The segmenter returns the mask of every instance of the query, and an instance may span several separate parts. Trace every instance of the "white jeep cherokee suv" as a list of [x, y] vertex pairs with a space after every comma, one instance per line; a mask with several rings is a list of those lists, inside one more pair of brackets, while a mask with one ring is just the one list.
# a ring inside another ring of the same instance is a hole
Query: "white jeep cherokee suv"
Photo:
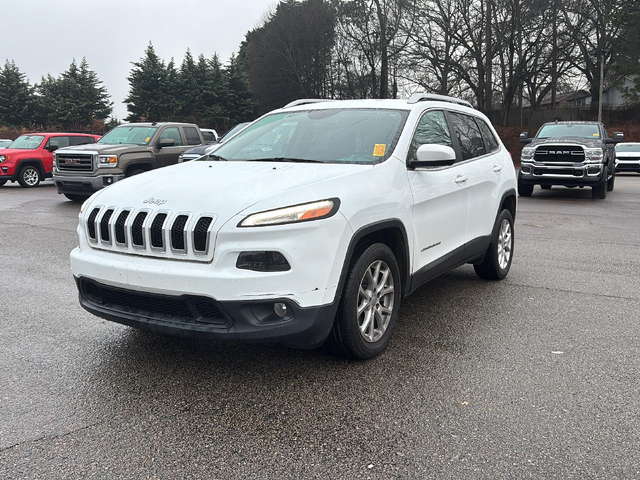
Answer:
[[274, 342], [301, 347], [316, 347], [327, 340], [344, 355], [365, 359], [378, 355], [386, 348], [398, 317], [401, 299], [429, 280], [464, 263], [473, 263], [480, 278], [503, 279], [509, 270], [513, 254], [516, 205], [516, 175], [512, 160], [485, 116], [462, 100], [417, 93], [408, 100], [298, 101], [262, 117], [203, 160], [164, 168], [126, 179], [94, 194], [83, 206], [79, 217], [79, 245], [71, 254], [72, 271], [77, 281], [81, 306], [97, 316], [137, 328], [161, 332], [219, 339]]

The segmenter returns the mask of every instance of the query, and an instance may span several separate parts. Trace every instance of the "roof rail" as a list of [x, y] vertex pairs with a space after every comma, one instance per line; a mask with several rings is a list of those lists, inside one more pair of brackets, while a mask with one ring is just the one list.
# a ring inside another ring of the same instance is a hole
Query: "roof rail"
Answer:
[[326, 99], [300, 99], [293, 101], [283, 107], [284, 108], [288, 108], [300, 105], [310, 104], [314, 103], [331, 102], [336, 101], [338, 100]]
[[439, 101], [459, 104], [467, 107], [474, 108], [470, 102], [458, 98], [447, 96], [435, 94], [417, 93], [413, 93], [407, 101], [408, 104], [414, 104], [426, 100]]

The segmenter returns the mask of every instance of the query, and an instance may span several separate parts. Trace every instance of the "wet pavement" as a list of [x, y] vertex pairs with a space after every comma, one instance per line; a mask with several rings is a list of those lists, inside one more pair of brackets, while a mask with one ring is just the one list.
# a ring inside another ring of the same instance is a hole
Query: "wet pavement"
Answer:
[[390, 348], [371, 362], [349, 362], [321, 350], [304, 351], [269, 345], [248, 345], [192, 340], [141, 332], [91, 316], [79, 307], [68, 254], [76, 244], [77, 205], [56, 194], [50, 181], [33, 190], [10, 186], [0, 187], [0, 478], [508, 478], [640, 478], [640, 176], [622, 174], [606, 200], [591, 200], [589, 189], [536, 189], [533, 197], [520, 200], [516, 224], [515, 260], [508, 278], [498, 283], [479, 280], [470, 266], [461, 267], [427, 284], [404, 302]]

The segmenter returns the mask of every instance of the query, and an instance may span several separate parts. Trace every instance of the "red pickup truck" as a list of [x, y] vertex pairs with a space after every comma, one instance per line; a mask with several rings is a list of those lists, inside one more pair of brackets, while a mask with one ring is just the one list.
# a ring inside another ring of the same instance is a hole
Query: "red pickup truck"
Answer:
[[53, 152], [59, 148], [94, 143], [102, 137], [96, 135], [68, 133], [34, 133], [22, 135], [5, 148], [0, 150], [0, 188], [8, 181], [17, 182], [23, 187], [36, 187], [43, 179], [52, 177], [53, 163]]

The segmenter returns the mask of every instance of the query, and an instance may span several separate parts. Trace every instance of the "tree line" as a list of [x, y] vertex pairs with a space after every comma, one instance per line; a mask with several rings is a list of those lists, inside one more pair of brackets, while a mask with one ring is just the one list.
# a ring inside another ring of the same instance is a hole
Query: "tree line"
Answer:
[[[594, 104], [599, 101], [601, 71], [606, 84], [613, 84], [624, 75], [640, 74], [640, 3], [636, 0], [284, 0], [265, 14], [262, 24], [246, 33], [245, 39], [225, 66], [217, 55], [194, 58], [188, 49], [179, 67], [172, 58], [167, 63], [157, 55], [151, 43], [129, 72], [129, 93], [124, 101], [129, 112], [126, 121], [187, 121], [222, 130], [299, 98], [397, 98], [417, 90], [465, 98], [484, 111], [501, 110], [505, 124], [513, 110], [526, 104], [538, 109], [547, 97], [553, 106], [558, 96], [581, 87], [590, 90]], [[82, 129], [94, 122], [118, 123], [110, 118], [113, 106], [109, 93], [84, 58], [78, 65], [75, 61], [57, 79], [48, 75], [32, 86], [14, 62], [7, 61], [0, 71], [0, 126], [52, 126], [64, 129]], [[628, 101], [640, 103], [640, 79], [635, 87], [624, 92]]]
[[[417, 90], [466, 98], [483, 111], [503, 110], [505, 123], [511, 110], [524, 102], [537, 109], [550, 95], [553, 105], [559, 94], [585, 87], [591, 92], [593, 102], [598, 103], [601, 65], [607, 85], [626, 74], [640, 73], [640, 3], [636, 0], [285, 0], [272, 10], [259, 27], [247, 33], [244, 46], [247, 52], [248, 74], [261, 111], [267, 111], [299, 97], [338, 98], [395, 98]], [[638, 101], [639, 84], [626, 93], [629, 101]]]

